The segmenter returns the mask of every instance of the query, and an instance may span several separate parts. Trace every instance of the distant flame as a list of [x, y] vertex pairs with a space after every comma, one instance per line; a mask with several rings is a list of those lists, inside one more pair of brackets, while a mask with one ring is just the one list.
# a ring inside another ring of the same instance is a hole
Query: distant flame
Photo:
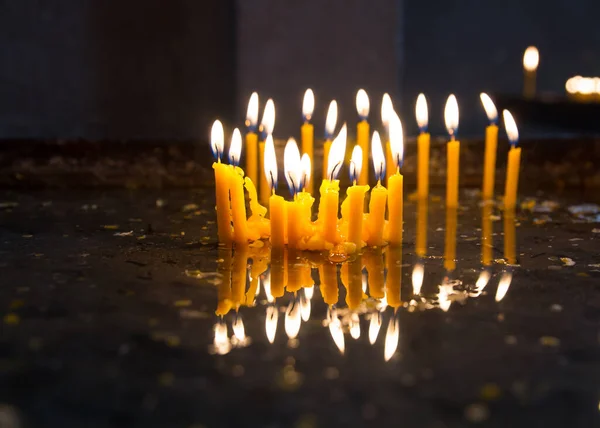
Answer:
[[507, 110], [503, 110], [503, 115], [505, 127], [508, 138], [511, 145], [514, 146], [518, 143], [519, 135], [518, 129], [515, 121], [511, 113]]
[[265, 329], [267, 338], [270, 343], [274, 343], [277, 327], [279, 312], [277, 307], [273, 305], [269, 305], [266, 309], [266, 314]]
[[496, 123], [498, 116], [498, 112], [496, 107], [494, 103], [490, 97], [485, 93], [481, 93], [480, 98], [484, 108], [489, 121], [492, 123]]
[[226, 355], [231, 349], [231, 343], [228, 337], [227, 326], [224, 321], [220, 320], [214, 327], [214, 343], [213, 341], [215, 352], [221, 355]]
[[365, 90], [361, 89], [357, 92], [356, 99], [356, 108], [359, 116], [361, 120], [366, 120], [369, 114], [370, 107], [369, 98]]
[[375, 172], [375, 177], [378, 181], [382, 180], [386, 171], [386, 165], [385, 158], [383, 150], [379, 133], [377, 131], [373, 131], [371, 146], [372, 148], [372, 154], [373, 164]]
[[299, 332], [301, 324], [301, 316], [300, 303], [297, 298], [289, 304], [286, 311], [285, 320], [284, 324], [286, 333], [289, 339], [295, 339]]
[[301, 158], [301, 173], [302, 171], [301, 186], [303, 188], [305, 188], [306, 184], [310, 182], [312, 169], [310, 156], [306, 153], [304, 153]]
[[257, 92], [253, 92], [249, 100], [246, 117], [246, 126], [252, 130], [252, 131], [256, 130], [258, 120], [259, 106], [259, 98]]
[[381, 116], [382, 122], [385, 127], [388, 127], [390, 121], [391, 115], [394, 109], [393, 104], [390, 97], [388, 93], [384, 93], [382, 100], [381, 109]]
[[261, 126], [263, 130], [267, 135], [271, 135], [273, 131], [275, 122], [275, 108], [273, 100], [269, 99], [265, 106], [261, 123]]
[[397, 316], [394, 316], [390, 318], [386, 334], [384, 349], [384, 358], [386, 362], [390, 360], [395, 353], [397, 349], [399, 342], [399, 322]]
[[459, 121], [459, 112], [457, 100], [454, 94], [451, 94], [448, 98], [445, 108], [445, 122], [448, 133], [450, 136], [455, 137], [458, 129]]
[[416, 118], [418, 126], [421, 132], [426, 132], [428, 125], [428, 108], [427, 101], [425, 96], [422, 92], [417, 99], [416, 106], [415, 111], [416, 109]]
[[302, 108], [303, 116], [305, 121], [310, 121], [314, 111], [315, 101], [313, 90], [309, 88], [305, 92], [303, 100], [303, 104]]
[[403, 134], [403, 129], [402, 124], [399, 118], [395, 112], [392, 112], [389, 129], [389, 135], [390, 147], [395, 166], [398, 170], [402, 166], [403, 162], [404, 149]]
[[538, 49], [534, 46], [529, 46], [525, 51], [523, 57], [523, 65], [526, 71], [534, 71], [538, 68], [539, 62], [539, 58], [540, 58]]
[[229, 151], [229, 158], [230, 164], [237, 166], [239, 165], [242, 147], [242, 139], [240, 131], [238, 128], [235, 128], [233, 132], [230, 146]]
[[360, 321], [359, 317], [357, 313], [353, 313], [350, 320], [349, 325], [350, 334], [352, 338], [356, 340], [360, 338], [361, 331], [360, 330]]
[[342, 165], [344, 158], [346, 146], [347, 134], [347, 128], [345, 122], [337, 137], [333, 141], [331, 145], [328, 158], [328, 162], [327, 177], [331, 180], [336, 179], [338, 175]]
[[274, 191], [277, 187], [278, 174], [278, 170], [273, 139], [271, 134], [268, 134], [265, 144], [264, 160], [265, 170], [264, 172], [266, 177], [267, 182], [271, 190]]
[[362, 162], [363, 156], [362, 149], [359, 145], [355, 145], [354, 149], [353, 149], [350, 163], [349, 168], [349, 174], [351, 183], [355, 184], [358, 180], [360, 176], [362, 166]]
[[337, 103], [334, 99], [329, 105], [328, 112], [326, 117], [325, 134], [325, 138], [328, 140], [332, 139], [334, 131], [336, 126], [338, 113]]
[[504, 272], [501, 277], [498, 285], [496, 294], [495, 298], [496, 302], [500, 302], [506, 295], [512, 281], [512, 273], [508, 272]]
[[244, 342], [246, 338], [245, 331], [245, 327], [243, 321], [243, 320], [240, 314], [237, 314], [233, 322], [232, 328], [233, 328], [234, 335], [239, 342]]
[[382, 318], [383, 318], [382, 314], [378, 312], [373, 312], [371, 316], [369, 328], [369, 341], [372, 345], [376, 342], [382, 323]]
[[413, 295], [419, 295], [421, 290], [424, 278], [424, 265], [418, 262], [413, 269], [412, 275], [412, 279]]
[[341, 354], [344, 354], [345, 350], [345, 344], [344, 335], [341, 322], [338, 318], [335, 309], [328, 309], [328, 313], [329, 327], [330, 333], [335, 343]]
[[296, 142], [294, 138], [289, 138], [284, 151], [284, 171], [287, 184], [291, 194], [294, 195], [299, 191], [301, 186], [302, 172], [300, 153]]
[[218, 120], [215, 120], [211, 129], [211, 147], [214, 157], [220, 162], [224, 149], [224, 132], [222, 123]]

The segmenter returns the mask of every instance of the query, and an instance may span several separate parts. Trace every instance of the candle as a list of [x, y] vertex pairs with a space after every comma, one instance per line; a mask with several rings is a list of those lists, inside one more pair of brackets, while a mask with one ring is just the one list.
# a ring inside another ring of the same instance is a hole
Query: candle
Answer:
[[[304, 96], [302, 109], [303, 113], [303, 124], [301, 128], [301, 136], [302, 152], [312, 158], [313, 158], [314, 132], [314, 127], [310, 122], [314, 109], [315, 102], [313, 90], [307, 89]], [[305, 185], [309, 193], [313, 193], [313, 183], [309, 180]]]
[[323, 162], [322, 177], [324, 181], [327, 177], [328, 159], [334, 132], [337, 121], [338, 110], [337, 107], [337, 103], [334, 99], [329, 105], [328, 112], [326, 117], [325, 134], [325, 140], [323, 148]]
[[484, 165], [484, 172], [482, 192], [482, 199], [485, 201], [492, 200], [494, 196], [495, 173], [496, 163], [497, 142], [498, 134], [498, 128], [496, 124], [498, 116], [497, 110], [491, 98], [486, 93], [481, 93], [480, 98], [490, 123], [486, 129]]
[[258, 95], [255, 91], [250, 98], [247, 109], [246, 121], [245, 123], [248, 131], [246, 135], [246, 176], [250, 178], [253, 183], [258, 183], [258, 136], [256, 132], [257, 128], [259, 103]]
[[505, 127], [511, 147], [508, 154], [504, 203], [504, 209], [512, 209], [515, 207], [516, 203], [519, 175], [521, 148], [516, 147], [519, 137], [518, 129], [515, 121], [511, 113], [507, 110], [503, 110], [503, 115]]
[[403, 133], [401, 121], [394, 111], [390, 123], [390, 144], [395, 172], [388, 180], [388, 222], [387, 239], [390, 245], [399, 247], [402, 243], [403, 233], [403, 177], [400, 173], [400, 168], [403, 162]]
[[353, 150], [349, 167], [349, 173], [352, 186], [347, 188], [347, 196], [342, 205], [342, 215], [347, 226], [346, 240], [355, 245], [357, 250], [360, 250], [365, 244], [363, 240], [363, 229], [364, 201], [365, 195], [369, 188], [369, 185], [362, 186], [356, 185], [361, 172], [362, 164], [362, 150], [360, 146], [356, 145]]
[[300, 205], [300, 223], [298, 226], [301, 230], [302, 235], [310, 237], [314, 234], [314, 227], [312, 223], [312, 206], [314, 202], [314, 199], [310, 193], [306, 191], [306, 183], [310, 182], [312, 170], [310, 157], [306, 153], [302, 155], [300, 163], [302, 175], [301, 184], [303, 191], [297, 194], [297, 201]]
[[240, 159], [242, 143], [242, 138], [239, 129], [235, 127], [232, 137], [229, 153], [229, 157], [231, 170], [230, 179], [230, 198], [233, 228], [233, 240], [238, 244], [246, 244], [248, 241], [248, 231], [246, 215], [246, 205], [244, 189], [244, 178], [243, 171], [238, 167]]
[[457, 101], [455, 96], [451, 94], [447, 101], [445, 109], [445, 121], [447, 129], [451, 139], [447, 144], [447, 172], [446, 205], [449, 207], [458, 207], [459, 174], [459, 164], [460, 142], [455, 139], [459, 121], [459, 113]]
[[247, 221], [248, 227], [249, 240], [254, 241], [261, 239], [270, 238], [270, 222], [265, 217], [267, 212], [267, 208], [261, 205], [258, 201], [257, 191], [253, 182], [246, 176], [244, 180], [244, 185], [248, 194], [249, 203], [251, 214]]
[[428, 199], [419, 199], [417, 205], [417, 226], [415, 250], [417, 255], [420, 257], [425, 257], [427, 253], [427, 234], [428, 212]]
[[363, 159], [362, 172], [359, 182], [360, 185], [366, 185], [369, 181], [369, 173], [368, 175], [369, 162], [368, 153], [370, 152], [369, 147], [369, 140], [370, 128], [366, 118], [368, 118], [370, 105], [368, 95], [364, 89], [360, 89], [357, 93], [356, 98], [356, 106], [360, 121], [357, 123], [357, 143], [361, 148], [364, 155]]
[[371, 190], [371, 194], [369, 206], [369, 213], [367, 225], [368, 233], [367, 244], [371, 246], [381, 246], [385, 244], [383, 237], [383, 233], [385, 226], [385, 214], [388, 190], [380, 183], [385, 173], [385, 159], [378, 131], [374, 131], [371, 144], [372, 148], [372, 153], [373, 163], [377, 185]]
[[482, 232], [481, 255], [481, 261], [484, 266], [490, 266], [492, 261], [493, 251], [493, 228], [491, 216], [492, 212], [492, 204], [483, 204], [482, 209]]
[[400, 246], [391, 246], [386, 249], [386, 260], [387, 274], [386, 279], [387, 301], [390, 306], [397, 308], [402, 305], [401, 293], [402, 273], [402, 248], [400, 243]]
[[529, 46], [525, 51], [523, 56], [524, 78], [523, 95], [527, 98], [534, 98], [536, 91], [536, 78], [537, 70], [539, 63], [539, 52], [537, 48], [533, 46]]
[[259, 195], [259, 199], [262, 204], [267, 204], [269, 197], [271, 194], [271, 189], [268, 181], [266, 177], [262, 172], [266, 171], [265, 164], [264, 165], [266, 140], [267, 136], [272, 134], [275, 122], [275, 109], [273, 100], [269, 99], [266, 104], [264, 110], [260, 128], [261, 128], [261, 140], [259, 143], [259, 171], [261, 172], [260, 176]]
[[389, 95], [390, 94], [385, 93], [382, 98], [381, 111], [381, 115], [382, 123], [386, 131], [386, 141], [385, 145], [386, 161], [387, 168], [386, 175], [386, 183], [388, 183], [390, 176], [394, 174], [395, 170], [395, 165], [393, 159], [390, 143], [389, 126], [390, 120], [392, 115], [394, 111], [393, 104]]
[[445, 240], [444, 263], [445, 269], [450, 272], [454, 271], [456, 266], [456, 244], [457, 222], [457, 211], [456, 207], [447, 207], [446, 212], [446, 229]]
[[286, 144], [284, 155], [284, 168], [285, 176], [292, 199], [292, 201], [287, 202], [287, 218], [288, 244], [289, 248], [297, 248], [302, 236], [302, 224], [301, 219], [302, 217], [301, 206], [298, 202], [296, 196], [301, 186], [302, 171], [301, 170], [301, 160], [299, 150], [295, 140], [291, 137]]
[[216, 160], [213, 164], [215, 176], [216, 206], [217, 220], [218, 236], [220, 244], [228, 244], [232, 242], [233, 238], [233, 232], [231, 228], [231, 214], [229, 192], [229, 178], [230, 172], [228, 166], [222, 163], [221, 160], [224, 148], [224, 133], [222, 123], [217, 119], [213, 124], [211, 131], [211, 149]]
[[513, 209], [504, 210], [503, 217], [504, 215], [504, 256], [506, 260], [509, 265], [513, 265], [517, 263], [516, 256], [516, 228], [515, 213]]
[[417, 123], [420, 131], [417, 141], [418, 150], [417, 161], [417, 197], [420, 199], [428, 198], [429, 192], [429, 172], [430, 150], [430, 135], [427, 131], [428, 125], [428, 110], [427, 101], [424, 94], [420, 93], [417, 99], [415, 110]]
[[282, 249], [285, 245], [286, 223], [285, 214], [285, 202], [284, 198], [275, 194], [277, 185], [278, 171], [273, 139], [270, 133], [266, 139], [266, 144], [264, 158], [264, 163], [265, 167], [264, 172], [267, 181], [272, 194], [269, 199], [269, 210], [271, 230], [270, 240], [273, 249]]

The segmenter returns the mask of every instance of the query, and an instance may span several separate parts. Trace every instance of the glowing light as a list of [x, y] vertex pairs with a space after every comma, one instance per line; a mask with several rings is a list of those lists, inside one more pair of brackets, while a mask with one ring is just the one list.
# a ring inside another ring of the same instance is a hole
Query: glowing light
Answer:
[[344, 335], [341, 322], [338, 318], [335, 309], [328, 309], [329, 330], [334, 342], [342, 355], [345, 351], [345, 344]]
[[330, 104], [328, 110], [326, 118], [325, 133], [325, 138], [329, 141], [332, 137], [336, 127], [338, 112], [337, 103], [334, 99]]
[[278, 170], [273, 139], [271, 134], [268, 134], [265, 143], [264, 161], [265, 169], [264, 174], [265, 172], [266, 179], [269, 184], [270, 189], [274, 192], [277, 187], [278, 174]]
[[382, 314], [378, 312], [373, 312], [371, 316], [369, 328], [369, 341], [372, 345], [376, 342], [382, 323]]
[[424, 265], [418, 262], [413, 269], [412, 275], [412, 279], [413, 295], [419, 295], [421, 290], [424, 278]]
[[305, 295], [309, 300], [312, 299], [314, 292], [314, 284], [313, 286], [307, 287], [304, 288]]
[[356, 340], [360, 338], [360, 322], [359, 317], [357, 313], [353, 313], [350, 320], [349, 325], [349, 329], [351, 337]]
[[291, 194], [294, 195], [299, 191], [301, 186], [302, 172], [300, 153], [295, 139], [289, 138], [284, 151], [284, 171], [287, 184]]
[[261, 123], [261, 126], [263, 130], [267, 135], [271, 135], [273, 131], [275, 123], [275, 108], [274, 103], [272, 99], [268, 99], [268, 100], [265, 106]]
[[577, 92], [584, 95], [589, 95], [595, 92], [596, 86], [593, 78], [582, 77], [578, 82]]
[[444, 312], [448, 311], [450, 307], [452, 302], [449, 297], [451, 293], [452, 289], [452, 286], [447, 284], [443, 284], [438, 288], [440, 288], [438, 296], [438, 302], [439, 306]]
[[333, 141], [331, 145], [328, 158], [328, 162], [327, 177], [331, 180], [336, 179], [341, 169], [343, 162], [345, 153], [347, 136], [347, 128], [345, 122], [337, 136]]
[[313, 90], [309, 88], [305, 92], [303, 100], [303, 104], [302, 108], [303, 116], [305, 121], [310, 121], [311, 118], [314, 111], [315, 101]]
[[386, 163], [381, 141], [379, 133], [377, 131], [373, 131], [371, 146], [372, 148], [372, 154], [373, 164], [375, 172], [375, 177], [378, 181], [382, 180], [386, 171]]
[[310, 183], [311, 173], [312, 172], [311, 161], [310, 156], [306, 153], [305, 152], [302, 156], [300, 162], [302, 179], [301, 177], [301, 188], [304, 188], [309, 181]]
[[514, 147], [517, 143], [519, 138], [519, 134], [517, 126], [515, 121], [511, 113], [507, 110], [503, 110], [503, 115], [506, 132], [510, 143]]
[[233, 132], [230, 146], [229, 151], [229, 158], [230, 164], [237, 166], [239, 165], [241, 155], [242, 145], [242, 139], [241, 134], [238, 128], [235, 128]]
[[479, 276], [476, 282], [475, 288], [476, 296], [480, 295], [488, 283], [491, 278], [491, 274], [489, 270], [485, 269], [481, 271]]
[[523, 57], [523, 65], [526, 71], [535, 71], [538, 67], [540, 58], [538, 49], [534, 46], [529, 46], [525, 51]]
[[449, 136], [455, 137], [459, 124], [459, 112], [457, 100], [454, 94], [451, 94], [448, 98], [445, 107], [445, 123]]
[[257, 92], [253, 92], [249, 100], [247, 109], [246, 120], [246, 126], [252, 130], [255, 130], [258, 122], [259, 104], [259, 98]]
[[268, 302], [272, 304], [275, 300], [271, 293], [270, 274], [270, 272], [266, 272], [262, 277], [262, 281], [263, 289], [265, 290], [265, 294]]
[[310, 298], [306, 296], [306, 291], [302, 297], [301, 296], [300, 303], [300, 307], [301, 317], [304, 322], [306, 322], [310, 319], [311, 309], [311, 302]]
[[395, 353], [397, 349], [399, 341], [399, 322], [396, 316], [390, 318], [386, 334], [384, 349], [384, 358], [386, 362], [390, 360]]
[[362, 290], [365, 295], [367, 292], [368, 280], [368, 276], [366, 272], [364, 271], [363, 270], [361, 279], [362, 281]]
[[359, 116], [361, 120], [366, 120], [369, 114], [370, 106], [369, 97], [364, 89], [360, 89], [357, 93], [356, 98], [356, 108]]
[[418, 126], [421, 132], [426, 132], [428, 125], [428, 108], [427, 101], [425, 95], [422, 93], [418, 95], [415, 109], [416, 111], [416, 118]]
[[214, 327], [214, 339], [213, 343], [214, 347], [216, 353], [223, 355], [227, 354], [231, 349], [231, 343], [228, 337], [227, 326], [221, 319]]
[[211, 131], [211, 147], [214, 157], [220, 162], [224, 149], [224, 132], [222, 123], [216, 119], [212, 126]]
[[240, 314], [237, 314], [236, 317], [233, 322], [232, 326], [234, 334], [234, 335], [239, 342], [244, 342], [246, 338], [245, 331], [245, 327], [242, 318]]
[[301, 324], [301, 314], [299, 301], [297, 299], [288, 305], [286, 312], [284, 325], [286, 333], [289, 339], [295, 339], [299, 332]]
[[495, 298], [495, 302], [500, 302], [506, 295], [511, 284], [512, 280], [512, 273], [508, 272], [504, 272], [500, 279], [497, 290]]
[[390, 121], [391, 115], [394, 109], [393, 108], [393, 104], [390, 97], [388, 93], [384, 93], [382, 100], [381, 109], [381, 117], [383, 125], [386, 127], [388, 126]]
[[485, 93], [481, 93], [480, 98], [484, 108], [489, 121], [492, 123], [496, 123], [498, 116], [498, 112], [496, 107], [494, 103], [490, 97]]
[[354, 149], [353, 149], [349, 167], [349, 171], [350, 179], [351, 183], [356, 184], [360, 176], [362, 165], [363, 156], [362, 149], [359, 145], [355, 145]]
[[396, 168], [398, 169], [402, 166], [403, 162], [403, 154], [404, 150], [403, 137], [403, 129], [402, 124], [399, 118], [395, 112], [393, 112], [390, 120], [389, 133], [390, 147], [392, 155]]

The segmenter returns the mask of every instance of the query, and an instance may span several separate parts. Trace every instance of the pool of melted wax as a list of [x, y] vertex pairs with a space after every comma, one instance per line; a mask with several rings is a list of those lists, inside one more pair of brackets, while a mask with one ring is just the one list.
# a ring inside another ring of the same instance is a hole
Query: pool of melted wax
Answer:
[[[2, 325], [0, 332], [0, 411], [2, 418], [29, 426], [306, 426], [345, 425], [461, 426], [481, 421], [488, 426], [593, 426], [598, 423], [600, 340], [600, 227], [590, 210], [568, 210], [583, 201], [529, 201], [514, 222], [514, 254], [508, 249], [502, 212], [491, 210], [491, 266], [481, 265], [482, 210], [474, 195], [461, 195], [465, 205], [457, 213], [455, 269], [446, 270], [446, 213], [438, 201], [429, 203], [426, 255], [416, 256], [417, 205], [406, 202], [404, 244], [400, 251], [366, 251], [358, 262], [354, 255], [338, 266], [322, 255], [293, 254], [274, 260], [254, 247], [246, 254], [218, 251], [211, 190], [147, 191], [0, 193], [0, 257]], [[259, 261], [271, 267], [258, 281]], [[288, 273], [287, 280], [273, 281], [280, 272]]]

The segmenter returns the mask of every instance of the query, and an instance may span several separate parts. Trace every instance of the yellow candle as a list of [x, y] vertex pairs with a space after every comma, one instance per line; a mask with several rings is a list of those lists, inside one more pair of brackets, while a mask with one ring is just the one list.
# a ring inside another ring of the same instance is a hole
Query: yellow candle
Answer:
[[269, 209], [271, 232], [270, 241], [273, 249], [281, 249], [285, 246], [286, 230], [286, 215], [285, 202], [284, 198], [275, 194], [277, 184], [278, 171], [272, 135], [268, 135], [266, 139], [266, 144], [264, 158], [264, 162], [265, 168], [264, 173], [272, 193], [269, 199]]
[[335, 128], [337, 121], [337, 113], [338, 115], [337, 103], [335, 100], [331, 100], [326, 118], [325, 133], [325, 141], [323, 147], [323, 158], [322, 175], [322, 179], [327, 179], [328, 175], [327, 173], [329, 162], [328, 163], [329, 153], [331, 148], [332, 140]]
[[395, 114], [392, 102], [389, 94], [385, 93], [382, 98], [381, 113], [382, 122], [384, 126], [387, 130], [387, 140], [385, 144], [385, 152], [387, 169], [386, 174], [386, 179], [385, 181], [386, 185], [389, 185], [389, 179], [396, 171], [391, 148], [389, 128], [390, 121]]
[[265, 175], [262, 172], [265, 171], [264, 157], [265, 149], [265, 141], [259, 141], [259, 171], [261, 172], [260, 177], [259, 190], [259, 200], [261, 204], [267, 204], [271, 193], [268, 182]]
[[484, 266], [490, 266], [492, 261], [493, 253], [493, 226], [491, 217], [492, 211], [492, 204], [484, 204], [482, 208], [482, 241], [481, 245], [482, 249], [481, 254], [481, 261]]
[[[301, 128], [301, 140], [302, 152], [308, 155], [311, 160], [313, 157], [314, 133], [314, 127], [310, 122], [314, 109], [315, 101], [313, 92], [311, 89], [307, 89], [304, 96], [303, 105], [303, 114], [304, 122]], [[311, 179], [304, 185], [309, 193], [313, 193], [313, 184]], [[312, 177], [312, 170], [310, 175]]]
[[242, 169], [238, 167], [241, 152], [242, 140], [240, 131], [236, 128], [233, 133], [229, 153], [229, 158], [232, 165], [230, 165], [231, 170], [230, 179], [230, 192], [233, 229], [233, 239], [238, 244], [246, 244], [248, 241], [248, 231], [246, 213], [246, 205], [244, 189], [244, 173]]
[[395, 246], [401, 246], [403, 237], [403, 177], [400, 173], [403, 157], [403, 139], [402, 126], [400, 120], [394, 112], [389, 124], [392, 161], [394, 166], [395, 172], [389, 179], [388, 184], [388, 212], [389, 218], [388, 222], [387, 239], [390, 245]]
[[385, 214], [388, 192], [386, 188], [380, 184], [385, 172], [385, 160], [378, 131], [374, 131], [372, 141], [372, 154], [377, 184], [371, 191], [369, 207], [369, 213], [367, 225], [368, 233], [368, 237], [367, 244], [371, 246], [380, 246], [385, 245], [383, 234], [385, 227]]
[[416, 254], [420, 257], [425, 257], [427, 253], [427, 234], [428, 212], [428, 199], [419, 199], [417, 207], [417, 220], [416, 245]]
[[456, 267], [456, 245], [457, 223], [457, 212], [456, 207], [447, 207], [446, 212], [446, 228], [445, 241], [444, 262], [444, 266], [447, 271], [454, 271]]
[[513, 209], [509, 209], [504, 211], [504, 256], [508, 264], [513, 265], [517, 263], [516, 256], [516, 228], [515, 213]]
[[537, 48], [533, 46], [529, 46], [526, 50], [523, 57], [524, 75], [524, 80], [523, 93], [524, 97], [529, 98], [534, 98], [536, 91], [536, 79], [537, 69], [539, 62], [539, 52]]
[[265, 217], [267, 212], [267, 208], [261, 205], [258, 201], [256, 189], [253, 182], [247, 177], [244, 180], [244, 185], [248, 194], [249, 203], [251, 214], [247, 221], [249, 238], [252, 242], [259, 239], [265, 239], [270, 237], [270, 222]]
[[482, 194], [483, 200], [489, 200], [493, 199], [494, 195], [495, 173], [498, 131], [498, 127], [496, 126], [497, 116], [498, 116], [496, 107], [490, 97], [486, 93], [481, 93], [480, 98], [483, 105], [490, 124], [486, 129], [485, 144], [484, 167]]
[[251, 179], [253, 183], [258, 183], [258, 136], [256, 133], [258, 117], [259, 104], [258, 93], [253, 92], [249, 100], [245, 124], [248, 129], [248, 133], [246, 135], [246, 167], [245, 171], [247, 176]]
[[300, 206], [299, 211], [299, 224], [295, 227], [298, 227], [300, 231], [301, 236], [306, 237], [311, 237], [314, 233], [314, 228], [313, 224], [311, 220], [312, 214], [312, 206], [315, 200], [313, 196], [307, 192], [304, 191], [297, 194], [296, 201]]
[[446, 205], [449, 207], [458, 207], [459, 176], [459, 164], [460, 142], [455, 140], [456, 132], [458, 128], [459, 118], [458, 104], [454, 95], [450, 95], [446, 104], [445, 113], [445, 118], [446, 126], [451, 138], [447, 145], [447, 170]]
[[368, 95], [362, 88], [357, 92], [356, 101], [356, 107], [360, 120], [357, 125], [357, 143], [361, 148], [365, 156], [363, 158], [362, 172], [359, 181], [359, 185], [366, 185], [369, 181], [369, 158], [367, 154], [370, 153], [369, 146], [369, 142], [370, 128], [367, 120], [370, 108]]
[[347, 226], [346, 240], [355, 245], [358, 251], [364, 246], [363, 235], [363, 225], [364, 203], [365, 195], [370, 186], [358, 186], [356, 183], [361, 173], [362, 163], [362, 149], [357, 144], [353, 150], [349, 169], [350, 173], [350, 181], [354, 184], [346, 189], [347, 196], [342, 205], [342, 215]]
[[401, 293], [402, 273], [402, 246], [391, 246], [386, 249], [386, 265], [387, 269], [386, 286], [387, 293], [386, 293], [388, 304], [396, 309], [402, 305]]
[[395, 170], [395, 165], [393, 161], [393, 156], [391, 150], [391, 145], [389, 140], [385, 143], [386, 151], [385, 155], [386, 157], [386, 178], [385, 182], [389, 188], [389, 181], [390, 177], [394, 174]]
[[512, 148], [509, 150], [507, 166], [504, 205], [504, 209], [513, 209], [516, 205], [519, 174], [520, 165], [521, 149], [516, 147], [519, 138], [518, 129], [513, 117], [508, 110], [504, 110], [503, 113], [506, 131]]
[[286, 144], [284, 155], [284, 167], [285, 177], [293, 199], [292, 201], [286, 203], [287, 213], [288, 248], [297, 248], [302, 236], [302, 206], [298, 203], [296, 195], [300, 189], [302, 177], [300, 154], [295, 140], [291, 137]]
[[231, 228], [231, 214], [229, 190], [229, 182], [230, 170], [228, 166], [221, 163], [221, 158], [223, 153], [224, 141], [224, 133], [222, 123], [217, 119], [213, 125], [211, 131], [211, 148], [216, 159], [216, 161], [213, 165], [215, 176], [215, 185], [216, 207], [218, 234], [220, 244], [228, 244], [232, 242], [233, 238], [233, 232]]
[[272, 135], [275, 121], [275, 109], [273, 100], [269, 99], [266, 104], [264, 110], [260, 128], [261, 128], [261, 140], [259, 143], [259, 171], [261, 179], [260, 180], [259, 190], [260, 202], [266, 205], [271, 194], [271, 188], [268, 181], [262, 172], [266, 171], [264, 160], [267, 136]]
[[322, 176], [324, 181], [327, 177], [327, 173], [328, 161], [329, 154], [331, 147], [332, 142], [329, 139], [324, 142], [323, 151], [323, 169]]
[[363, 254], [363, 259], [368, 275], [369, 296], [376, 299], [381, 299], [385, 297], [384, 284], [384, 279], [385, 275], [384, 270], [383, 257], [381, 249], [368, 249]]
[[415, 109], [417, 121], [420, 131], [417, 141], [417, 195], [419, 199], [427, 198], [429, 193], [429, 177], [430, 145], [430, 135], [427, 131], [428, 123], [428, 108], [425, 96], [422, 93], [418, 96]]

